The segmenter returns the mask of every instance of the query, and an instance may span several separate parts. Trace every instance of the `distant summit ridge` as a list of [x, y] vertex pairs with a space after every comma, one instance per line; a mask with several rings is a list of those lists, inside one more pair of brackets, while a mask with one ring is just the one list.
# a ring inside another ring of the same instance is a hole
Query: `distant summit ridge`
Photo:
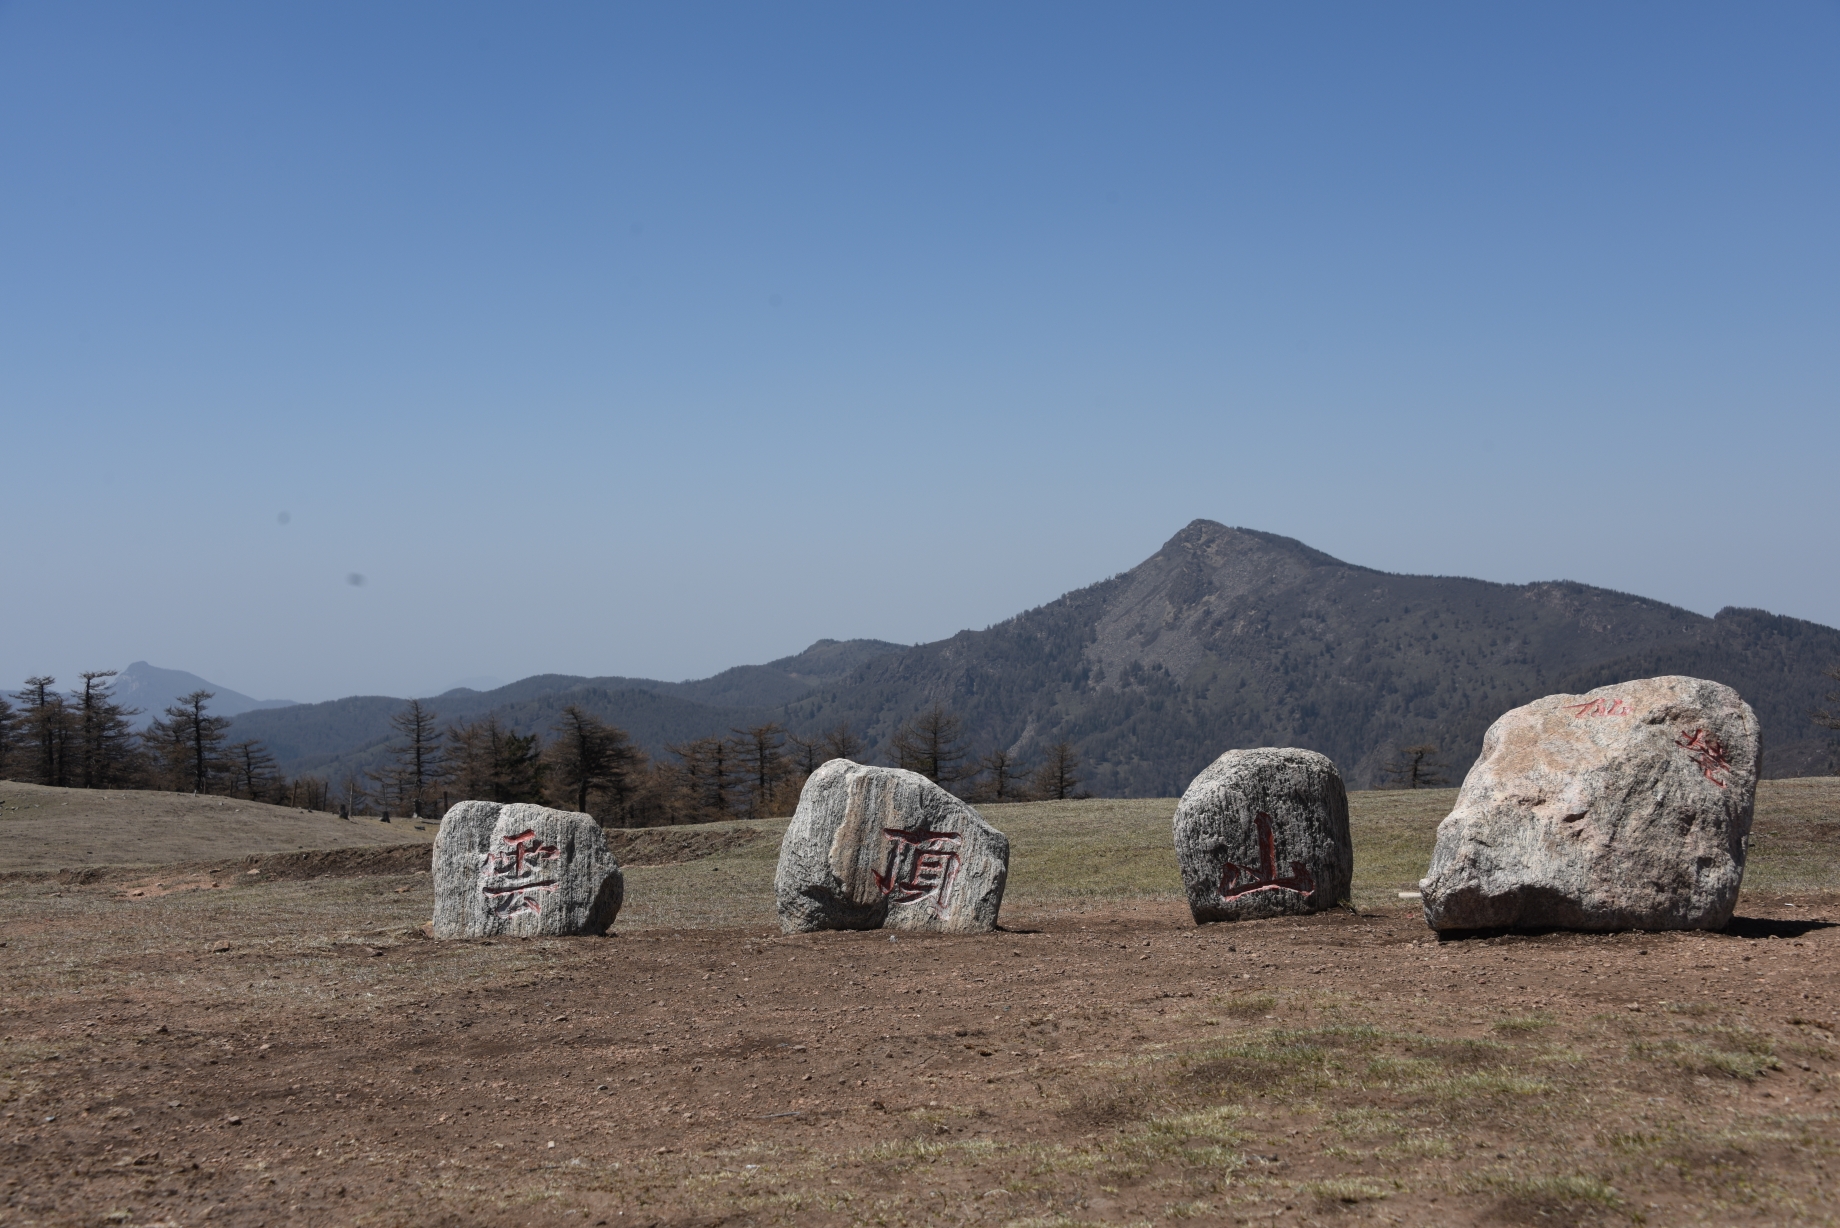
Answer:
[[237, 716], [250, 711], [291, 706], [294, 700], [258, 700], [226, 687], [220, 686], [189, 672], [155, 667], [143, 660], [134, 662], [119, 672], [114, 680], [113, 693], [125, 706], [142, 710], [132, 721], [136, 728], [143, 728], [181, 697], [199, 689], [214, 692], [209, 708], [217, 715]]
[[[443, 720], [494, 714], [516, 732], [547, 731], [571, 702], [626, 728], [648, 750], [771, 720], [809, 737], [847, 722], [876, 761], [900, 724], [937, 702], [959, 717], [971, 752], [1003, 748], [1030, 762], [1061, 740], [1078, 750], [1084, 786], [1104, 796], [1172, 796], [1226, 748], [1291, 745], [1329, 755], [1353, 788], [1376, 784], [1382, 766], [1405, 745], [1435, 743], [1454, 780], [1477, 753], [1484, 730], [1499, 714], [1544, 695], [1667, 673], [1725, 682], [1750, 701], [1764, 725], [1764, 773], [1781, 777], [1830, 770], [1834, 748], [1807, 719], [1827, 688], [1821, 673], [1840, 659], [1840, 630], [1759, 610], [1729, 608], [1710, 618], [1650, 599], [1567, 581], [1511, 585], [1457, 577], [1393, 574], [1345, 562], [1290, 537], [1195, 519], [1138, 566], [986, 628], [911, 647], [873, 640], [819, 640], [800, 654], [687, 682], [544, 675], [486, 692], [451, 692], [434, 703]], [[263, 737], [290, 771], [336, 772], [380, 758], [399, 699], [361, 698], [240, 715], [235, 736]]]

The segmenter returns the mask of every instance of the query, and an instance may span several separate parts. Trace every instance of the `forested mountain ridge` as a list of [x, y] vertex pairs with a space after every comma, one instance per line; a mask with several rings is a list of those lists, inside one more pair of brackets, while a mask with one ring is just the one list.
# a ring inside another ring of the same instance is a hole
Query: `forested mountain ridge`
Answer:
[[[1665, 673], [1686, 673], [1730, 683], [1753, 705], [1763, 723], [1766, 774], [1782, 776], [1831, 770], [1832, 742], [1808, 718], [1831, 686], [1821, 672], [1840, 662], [1840, 630], [1757, 610], [1727, 609], [1710, 618], [1656, 601], [1568, 581], [1510, 585], [1457, 577], [1398, 575], [1345, 563], [1292, 539], [1198, 519], [1139, 566], [988, 628], [907, 649], [879, 641], [820, 641], [802, 654], [685, 683], [543, 675], [488, 692], [457, 690], [427, 701], [444, 722], [493, 715], [514, 732], [548, 732], [569, 703], [627, 730], [647, 752], [773, 720], [809, 739], [846, 723], [867, 744], [862, 757], [882, 762], [897, 727], [935, 703], [959, 718], [971, 753], [1006, 748], [1027, 764], [1057, 742], [1071, 742], [1082, 761], [1083, 787], [1106, 796], [1172, 795], [1225, 748], [1293, 744], [1329, 754], [1354, 788], [1377, 784], [1380, 766], [1406, 744], [1436, 744], [1453, 783], [1468, 768], [1488, 725], [1505, 710], [1543, 695]], [[231, 736], [262, 738], [289, 772], [332, 775], [381, 763], [402, 699], [358, 698], [240, 715]]]
[[1329, 753], [1356, 787], [1374, 783], [1380, 764], [1405, 743], [1436, 743], [1459, 780], [1496, 715], [1543, 694], [1581, 690], [1630, 677], [1682, 671], [1729, 682], [1754, 705], [1765, 727], [1766, 769], [1777, 776], [1823, 770], [1829, 747], [1807, 718], [1824, 690], [1821, 670], [1840, 660], [1840, 630], [1757, 611], [1727, 609], [1712, 619], [1656, 601], [1569, 582], [1507, 585], [1463, 578], [1395, 575], [1341, 562], [1292, 539], [1196, 520], [1138, 567], [989, 628], [879, 658], [788, 707], [786, 724], [797, 731], [848, 721], [876, 747], [917, 710], [936, 701], [958, 715], [972, 744], [1030, 751], [1066, 738], [1084, 759], [1086, 787], [1105, 795], [1172, 795], [1226, 747], [1293, 744]]
[[[492, 715], [517, 733], [546, 732], [563, 706], [573, 703], [626, 729], [640, 746], [657, 755], [669, 744], [724, 731], [733, 724], [771, 719], [784, 704], [880, 655], [901, 650], [899, 645], [877, 640], [820, 640], [801, 652], [763, 665], [737, 666], [706, 679], [678, 682], [633, 678], [540, 674], [485, 692], [456, 688], [426, 701], [446, 722]], [[389, 720], [408, 700], [382, 696], [358, 696], [245, 714], [234, 721], [235, 736], [261, 739], [288, 774], [334, 775], [378, 766], [395, 734]]]

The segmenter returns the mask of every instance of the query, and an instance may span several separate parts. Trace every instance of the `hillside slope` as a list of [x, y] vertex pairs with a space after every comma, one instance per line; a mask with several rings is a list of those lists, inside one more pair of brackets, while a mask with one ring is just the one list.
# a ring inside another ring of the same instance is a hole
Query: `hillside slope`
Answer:
[[[445, 723], [494, 716], [516, 733], [549, 732], [565, 706], [575, 704], [625, 729], [651, 754], [662, 754], [668, 744], [771, 719], [789, 702], [901, 646], [877, 640], [824, 640], [796, 654], [761, 665], [735, 667], [707, 679], [679, 682], [617, 677], [588, 677], [552, 674], [532, 676], [487, 692], [459, 688], [423, 701]], [[334, 777], [379, 766], [393, 735], [389, 719], [402, 709], [407, 699], [382, 696], [355, 696], [337, 700], [247, 713], [236, 718], [232, 738], [254, 737], [266, 743], [284, 772]]]
[[1756, 707], [1765, 729], [1766, 771], [1779, 776], [1823, 770], [1829, 747], [1806, 719], [1823, 689], [1820, 670], [1840, 659], [1840, 631], [1759, 611], [1725, 610], [1713, 619], [1647, 599], [1568, 582], [1507, 585], [1462, 578], [1394, 575], [1342, 562], [1289, 538], [1197, 520], [1140, 566], [992, 627], [876, 659], [789, 707], [789, 724], [813, 731], [846, 719], [880, 748], [901, 720], [934, 701], [963, 716], [970, 741], [979, 748], [1006, 746], [1028, 755], [1063, 737], [1075, 743], [1087, 765], [1087, 786], [1102, 795], [1151, 796], [1176, 793], [1218, 753], [1233, 746], [1294, 745], [1320, 750], [1338, 761], [1352, 787], [1366, 787], [1400, 744], [1430, 741], [1444, 748], [1453, 781], [1461, 778], [1488, 724], [1504, 710], [1553, 691], [1580, 690], [1623, 678], [1682, 671], [1729, 682]]

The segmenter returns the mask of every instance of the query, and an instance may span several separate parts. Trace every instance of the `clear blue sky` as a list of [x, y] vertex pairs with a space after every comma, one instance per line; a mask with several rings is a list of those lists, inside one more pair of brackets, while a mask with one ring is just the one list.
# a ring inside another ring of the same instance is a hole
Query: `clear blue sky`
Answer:
[[993, 622], [1139, 562], [1195, 516], [1271, 530], [1371, 567], [1515, 581], [1569, 577], [1710, 611], [1739, 603], [1840, 625], [1840, 4], [1541, 4], [395, 5], [371, 3], [0, 3], [0, 437], [7, 493], [0, 682], [150, 659], [266, 698], [436, 692], [467, 676], [556, 672], [687, 677], [795, 651], [819, 636], [929, 640]]

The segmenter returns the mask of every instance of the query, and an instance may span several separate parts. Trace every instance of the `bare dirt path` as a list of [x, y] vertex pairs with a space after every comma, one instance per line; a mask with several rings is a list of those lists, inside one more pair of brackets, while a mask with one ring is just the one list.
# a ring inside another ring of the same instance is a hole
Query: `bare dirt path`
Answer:
[[1834, 1027], [1839, 900], [1829, 894], [1748, 898], [1731, 934], [1549, 935], [1436, 944], [1409, 906], [1195, 929], [1177, 902], [1020, 904], [1004, 913], [1014, 932], [975, 938], [828, 934], [783, 938], [765, 927], [624, 930], [609, 939], [434, 943], [416, 933], [431, 903], [426, 874], [243, 884], [217, 892], [127, 900], [117, 884], [1, 886], [0, 1224], [745, 1224], [1416, 1223], [1828, 1223], [1835, 1217]]

